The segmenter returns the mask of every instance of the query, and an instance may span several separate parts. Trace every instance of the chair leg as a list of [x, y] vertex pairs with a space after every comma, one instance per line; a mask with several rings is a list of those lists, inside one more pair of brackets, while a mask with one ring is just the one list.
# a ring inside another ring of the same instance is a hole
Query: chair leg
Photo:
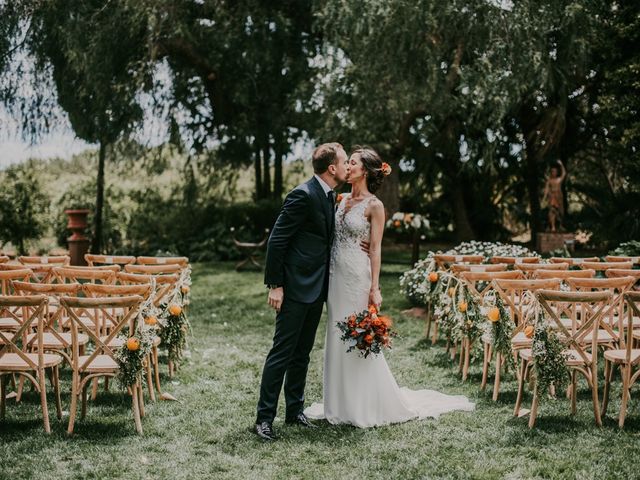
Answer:
[[537, 415], [539, 396], [538, 398], [538, 394], [537, 381], [534, 387], [534, 393], [530, 415], [528, 425], [530, 429], [534, 427]]
[[40, 388], [41, 405], [44, 423], [44, 426], [46, 433], [51, 433], [48, 410], [46, 394], [46, 380], [45, 375], [44, 368], [38, 370], [38, 380]]
[[526, 380], [526, 362], [523, 358], [521, 361], [520, 373], [518, 381], [518, 388], [515, 408], [514, 411], [514, 416], [519, 416], [520, 409], [521, 405], [524, 388], [524, 384]]
[[138, 389], [137, 384], [132, 387], [132, 406], [136, 430], [139, 434], [143, 434], [140, 416], [138, 398]]
[[575, 415], [577, 411], [577, 370], [572, 370], [570, 374], [571, 375], [570, 388], [569, 386], [570, 391], [571, 409], [571, 415]]
[[432, 319], [431, 306], [431, 301], [427, 302], [426, 313], [426, 321], [425, 334], [425, 338], [428, 339], [430, 335]]
[[97, 398], [98, 384], [98, 379], [96, 376], [92, 381], [92, 385], [91, 400], [93, 401]]
[[74, 372], [72, 380], [72, 384], [71, 401], [70, 409], [69, 422], [67, 432], [70, 436], [73, 432], [77, 407], [77, 403], [79, 394], [78, 390], [79, 384], [79, 379]]
[[138, 385], [138, 396], [139, 410], [141, 418], [145, 418], [145, 408], [143, 391], [143, 387], [141, 382], [139, 382]]
[[169, 359], [168, 364], [169, 378], [172, 378], [174, 374], [174, 363], [171, 359], [170, 361]]
[[591, 379], [592, 399], [594, 414], [597, 426], [602, 428], [602, 421], [599, 402], [598, 383], [598, 378], [597, 365], [592, 365], [590, 373], [591, 373]]
[[484, 391], [486, 388], [488, 373], [490, 362], [490, 344], [486, 343], [483, 343], [483, 368], [482, 372], [481, 391]]
[[85, 384], [84, 388], [82, 389], [81, 396], [81, 415], [79, 419], [84, 420], [86, 416], [87, 406], [87, 396], [88, 384]]
[[59, 371], [59, 367], [57, 366], [52, 368], [52, 387], [53, 387], [56, 404], [56, 415], [58, 420], [62, 420], [62, 416], [61, 397], [60, 392]]
[[437, 342], [438, 334], [438, 325], [437, 321], [435, 322], [434, 323], [433, 328], [432, 345], [433, 345]]
[[24, 388], [25, 377], [21, 375], [20, 374], [18, 381], [18, 385], [16, 395], [16, 403], [20, 403], [22, 395]]
[[109, 391], [109, 377], [105, 377], [104, 380], [104, 391], [107, 392]]
[[602, 417], [606, 416], [609, 401], [610, 389], [610, 385], [614, 366], [610, 361], [605, 360], [604, 371], [604, 383], [602, 404], [601, 413]]
[[154, 371], [155, 385], [156, 389], [159, 394], [163, 394], [162, 393], [160, 382], [160, 373], [158, 353], [158, 349], [155, 345], [152, 349], [152, 355]]
[[151, 369], [151, 354], [149, 354], [146, 359], [145, 371], [145, 375], [147, 387], [150, 399], [152, 402], [156, 402]]
[[493, 392], [492, 399], [494, 402], [498, 400], [501, 378], [502, 362], [502, 358], [501, 354], [497, 352], [496, 354], [495, 367], [495, 376]]
[[465, 339], [465, 349], [463, 369], [462, 376], [462, 380], [465, 382], [468, 376], [468, 372], [470, 367], [470, 353], [472, 346], [471, 340], [469, 339]]
[[630, 392], [630, 379], [631, 369], [630, 365], [621, 365], [621, 371], [623, 380], [622, 389], [622, 396], [620, 410], [618, 426], [623, 429], [626, 416], [627, 408]]

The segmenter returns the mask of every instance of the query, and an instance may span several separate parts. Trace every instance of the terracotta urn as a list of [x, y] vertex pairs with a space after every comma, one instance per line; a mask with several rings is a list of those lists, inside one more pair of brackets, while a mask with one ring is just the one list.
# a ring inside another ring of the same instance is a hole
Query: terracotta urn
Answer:
[[71, 265], [87, 265], [84, 256], [88, 251], [90, 242], [90, 240], [83, 234], [87, 226], [87, 216], [91, 211], [88, 209], [68, 209], [64, 211], [69, 217], [67, 228], [72, 231], [71, 236], [67, 239], [69, 247], [70, 261]]

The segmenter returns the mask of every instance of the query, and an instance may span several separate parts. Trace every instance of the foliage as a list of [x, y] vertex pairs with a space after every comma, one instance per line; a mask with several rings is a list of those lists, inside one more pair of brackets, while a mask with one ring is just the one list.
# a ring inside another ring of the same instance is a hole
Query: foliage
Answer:
[[564, 347], [557, 334], [552, 328], [541, 308], [535, 319], [534, 333], [532, 349], [533, 357], [533, 372], [536, 378], [537, 392], [542, 397], [548, 390], [552, 384], [560, 392], [567, 384], [569, 378], [565, 355], [563, 353]]
[[18, 250], [19, 254], [26, 254], [25, 242], [30, 239], [37, 239], [44, 231], [46, 226], [45, 221], [48, 208], [48, 202], [41, 185], [34, 173], [27, 165], [8, 168], [0, 177], [0, 239], [4, 242], [11, 242]]
[[499, 312], [499, 316], [497, 321], [491, 323], [491, 336], [494, 351], [500, 353], [502, 357], [509, 367], [515, 369], [515, 362], [512, 349], [511, 338], [515, 327], [514, 322], [505, 307], [501, 297], [492, 290], [494, 299], [492, 303], [485, 295], [485, 309], [495, 305]]
[[[115, 351], [115, 357], [119, 367], [118, 374], [118, 380], [123, 387], [130, 387], [142, 381], [142, 374], [144, 370], [144, 363], [152, 348], [155, 335], [154, 329], [150, 328], [145, 328], [143, 323], [132, 336], [127, 329], [123, 329], [118, 337], [123, 341], [123, 345]], [[128, 348], [128, 342], [131, 338], [137, 340], [138, 348], [134, 350]]]
[[640, 241], [630, 241], [621, 244], [613, 250], [609, 252], [610, 255], [627, 256], [640, 256]]

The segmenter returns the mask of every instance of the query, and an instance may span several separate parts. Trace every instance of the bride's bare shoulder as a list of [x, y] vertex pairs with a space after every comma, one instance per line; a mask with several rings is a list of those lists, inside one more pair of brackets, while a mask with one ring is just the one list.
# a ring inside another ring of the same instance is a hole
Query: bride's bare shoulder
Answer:
[[379, 215], [380, 213], [384, 214], [384, 206], [383, 202], [379, 199], [377, 197], [373, 196], [369, 201], [367, 208], [368, 212], [368, 216], [373, 215]]

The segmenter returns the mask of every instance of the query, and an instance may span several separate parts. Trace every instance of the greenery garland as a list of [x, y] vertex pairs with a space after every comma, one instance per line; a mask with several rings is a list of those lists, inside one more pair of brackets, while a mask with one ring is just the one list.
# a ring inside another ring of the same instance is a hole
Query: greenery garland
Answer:
[[183, 271], [173, 290], [168, 296], [169, 300], [160, 306], [162, 312], [159, 319], [160, 329], [160, 336], [162, 344], [167, 348], [169, 359], [175, 361], [182, 359], [184, 351], [187, 345], [187, 337], [191, 329], [187, 314], [187, 308], [190, 302], [191, 271], [190, 267], [186, 267]]
[[566, 365], [567, 356], [564, 352], [564, 347], [557, 334], [551, 327], [548, 322], [544, 313], [538, 303], [537, 308], [532, 349], [533, 359], [533, 373], [535, 374], [538, 394], [541, 398], [548, 391], [550, 386], [554, 385], [556, 389], [562, 389], [568, 384], [569, 376], [569, 371]]
[[488, 316], [492, 313], [487, 308], [487, 319], [491, 324], [491, 335], [493, 347], [496, 352], [500, 353], [509, 367], [515, 368], [515, 360], [513, 354], [511, 339], [515, 327], [514, 323], [505, 307], [501, 297], [494, 292], [496, 291], [491, 291], [493, 298], [493, 308], [498, 308], [498, 317], [497, 321], [492, 321]]
[[114, 355], [119, 367], [117, 378], [119, 382], [124, 388], [132, 386], [141, 380], [145, 360], [152, 349], [155, 333], [153, 328], [139, 324], [135, 332], [131, 335], [128, 327], [123, 328], [118, 336], [123, 341], [123, 345], [114, 351]]

